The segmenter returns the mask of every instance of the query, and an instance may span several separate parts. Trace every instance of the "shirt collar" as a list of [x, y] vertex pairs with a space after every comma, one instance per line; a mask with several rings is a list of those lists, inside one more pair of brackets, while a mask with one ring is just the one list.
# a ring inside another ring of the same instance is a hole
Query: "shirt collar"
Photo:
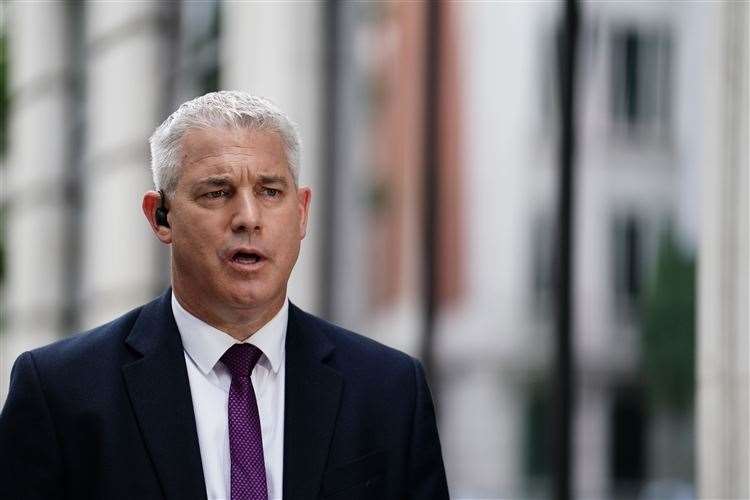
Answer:
[[[181, 336], [184, 349], [191, 358], [206, 376], [211, 371], [224, 353], [234, 344], [239, 342], [228, 334], [208, 324], [185, 310], [176, 298], [173, 292], [171, 300], [173, 314]], [[259, 348], [267, 359], [273, 372], [277, 374], [283, 359], [286, 332], [288, 321], [288, 299], [285, 298], [282, 307], [274, 317], [243, 342], [252, 344]]]

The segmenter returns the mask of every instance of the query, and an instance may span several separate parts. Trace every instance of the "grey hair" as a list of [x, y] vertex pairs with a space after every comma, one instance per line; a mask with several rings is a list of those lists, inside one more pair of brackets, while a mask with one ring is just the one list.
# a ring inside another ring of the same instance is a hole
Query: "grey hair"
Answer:
[[240, 91], [220, 91], [206, 94], [184, 103], [159, 126], [149, 140], [151, 152], [151, 166], [155, 188], [163, 191], [170, 196], [174, 194], [179, 177], [183, 138], [188, 129], [205, 128], [247, 128], [263, 131], [278, 133], [283, 143], [287, 162], [295, 184], [297, 186], [300, 166], [300, 139], [296, 125], [288, 116], [269, 100]]

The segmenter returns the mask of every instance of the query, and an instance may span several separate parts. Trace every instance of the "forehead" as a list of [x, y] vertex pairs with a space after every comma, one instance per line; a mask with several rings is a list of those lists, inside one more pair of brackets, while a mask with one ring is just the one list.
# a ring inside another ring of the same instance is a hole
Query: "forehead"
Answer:
[[214, 172], [229, 172], [237, 168], [249, 168], [290, 174], [283, 143], [278, 133], [247, 128], [195, 128], [187, 131], [183, 137], [182, 146], [182, 174], [197, 175]]

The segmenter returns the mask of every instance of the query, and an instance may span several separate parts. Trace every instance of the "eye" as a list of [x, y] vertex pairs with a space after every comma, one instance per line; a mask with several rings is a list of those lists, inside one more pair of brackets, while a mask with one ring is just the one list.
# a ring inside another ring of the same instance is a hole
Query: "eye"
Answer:
[[261, 191], [264, 196], [272, 198], [276, 198], [280, 196], [281, 192], [280, 190], [272, 188], [265, 187], [261, 189]]
[[204, 194], [203, 196], [209, 199], [215, 199], [227, 196], [228, 194], [226, 190], [218, 190], [216, 191], [212, 191]]

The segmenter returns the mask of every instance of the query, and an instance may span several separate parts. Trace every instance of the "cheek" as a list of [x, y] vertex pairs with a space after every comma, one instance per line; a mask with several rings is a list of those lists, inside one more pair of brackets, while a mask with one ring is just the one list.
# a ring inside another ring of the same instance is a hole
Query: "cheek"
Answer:
[[201, 261], [205, 260], [205, 256], [210, 253], [212, 248], [211, 242], [217, 240], [211, 234], [205, 231], [205, 228], [198, 225], [181, 226], [178, 230], [173, 232], [173, 251], [182, 256], [185, 260], [196, 261]]
[[284, 254], [286, 262], [285, 263], [287, 267], [293, 266], [298, 256], [300, 249], [300, 244], [301, 240], [295, 232], [290, 231], [285, 235], [284, 244]]
[[198, 214], [190, 214], [190, 216], [181, 218], [175, 221], [173, 232], [177, 233], [176, 236], [180, 238], [182, 242], [188, 246], [192, 246], [196, 247], [203, 246], [208, 246], [205, 244], [216, 240], [218, 234], [220, 234], [223, 221], [217, 215], [210, 213], [202, 213]]

